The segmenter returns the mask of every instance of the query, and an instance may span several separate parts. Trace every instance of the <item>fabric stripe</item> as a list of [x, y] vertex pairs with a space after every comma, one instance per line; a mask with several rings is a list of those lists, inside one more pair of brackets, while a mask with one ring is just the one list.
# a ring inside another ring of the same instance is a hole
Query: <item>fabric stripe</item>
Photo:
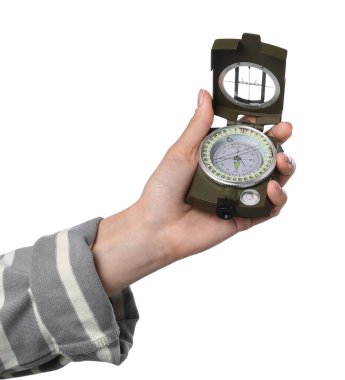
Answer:
[[2, 325], [1, 320], [0, 322], [0, 346], [1, 358], [4, 368], [7, 369], [14, 367], [19, 365], [18, 361], [13, 350], [5, 332]]
[[24, 373], [31, 374], [26, 372], [30, 372], [30, 370], [28, 370], [24, 367], [19, 365], [13, 368], [12, 368], [6, 372], [1, 374], [1, 379], [4, 378], [4, 379], [8, 378], [12, 378], [22, 376], [22, 374], [26, 374]]
[[107, 346], [105, 346], [97, 351], [96, 355], [98, 360], [105, 362], [107, 362], [112, 363], [113, 361], [112, 354], [110, 350]]
[[31, 369], [31, 373], [34, 374], [38, 374], [42, 372], [39, 368], [40, 367], [36, 367], [36, 368]]
[[99, 328], [108, 336], [111, 334], [115, 339], [119, 336], [120, 332], [116, 324], [115, 316], [112, 310], [112, 306], [102, 284], [96, 269], [92, 252], [90, 249], [90, 245], [94, 238], [96, 231], [92, 231], [89, 224], [73, 228], [68, 231], [70, 258], [70, 262], [73, 272], [84, 295], [86, 301], [93, 313], [94, 318], [97, 320]]
[[30, 267], [32, 255], [32, 249], [17, 249], [15, 253], [12, 265], [5, 270], [3, 276], [3, 285], [5, 293], [5, 300], [3, 308], [0, 311], [0, 317], [5, 333], [19, 364], [26, 365], [35, 361], [38, 356], [46, 356], [50, 351], [49, 347], [43, 337], [38, 325], [28, 291], [30, 287], [30, 280], [28, 274]]
[[38, 311], [36, 303], [33, 297], [33, 295], [31, 290], [29, 287], [28, 291], [28, 295], [29, 294], [32, 306], [38, 325], [38, 326], [43, 337], [49, 348], [52, 353], [57, 353], [59, 350], [54, 338], [49, 332], [47, 328], [43, 322], [41, 317]]
[[1, 359], [1, 355], [0, 357], [0, 377], [1, 379], [1, 374], [5, 371], [4, 366]]
[[0, 377], [3, 379], [13, 378], [12, 377], [12, 375], [8, 374], [4, 374]]
[[0, 309], [3, 307], [5, 299], [4, 284], [3, 278], [4, 272], [4, 270], [8, 267], [12, 265], [14, 258], [15, 251], [12, 251], [2, 256], [0, 260]]
[[[91, 341], [95, 343], [100, 348], [108, 343], [103, 332], [101, 330], [96, 319], [95, 318], [92, 311], [89, 306], [73, 272], [70, 260], [70, 255], [68, 230], [60, 231], [56, 236], [56, 255], [57, 267], [62, 283], [79, 319]], [[104, 352], [103, 350], [103, 355], [107, 356]], [[111, 356], [110, 351], [108, 356]]]
[[[17, 358], [14, 352], [2, 325], [0, 320], [0, 346], [1, 360], [3, 365], [5, 369], [8, 369], [19, 365]], [[14, 258], [15, 251], [12, 251], [1, 257], [0, 264], [0, 310], [3, 308], [5, 300], [4, 277], [4, 272], [6, 268], [11, 266], [13, 262]]]
[[[80, 322], [72, 305], [69, 299], [58, 272], [56, 258], [56, 234], [40, 238], [33, 247], [32, 262], [30, 273], [30, 286], [37, 308], [42, 319], [48, 330], [54, 338], [61, 351], [65, 354], [71, 355], [80, 351], [80, 344], [85, 345], [89, 340], [84, 328]], [[88, 350], [96, 348], [90, 343], [86, 349]]]
[[65, 355], [62, 356], [62, 354], [59, 358], [59, 362], [61, 366], [64, 366], [68, 364], [72, 361], [70, 358]]

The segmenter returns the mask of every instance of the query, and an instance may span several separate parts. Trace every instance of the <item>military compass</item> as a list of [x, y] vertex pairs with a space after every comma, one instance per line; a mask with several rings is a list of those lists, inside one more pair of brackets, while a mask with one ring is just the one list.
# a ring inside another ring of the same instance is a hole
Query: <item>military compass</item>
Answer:
[[[217, 214], [220, 218], [229, 219], [235, 216], [246, 217], [268, 216], [273, 208], [267, 194], [267, 183], [277, 175], [275, 168], [277, 152], [282, 151], [280, 144], [274, 139], [263, 133], [264, 126], [278, 123], [281, 119], [284, 95], [286, 57], [287, 51], [279, 47], [262, 43], [259, 35], [243, 34], [242, 39], [227, 39], [215, 40], [211, 55], [213, 75], [213, 106], [215, 115], [227, 118], [227, 125], [222, 128], [213, 128], [201, 144], [199, 150], [199, 164], [186, 198], [187, 203], [203, 210]], [[256, 122], [252, 124], [238, 121], [238, 115], [256, 116]]]

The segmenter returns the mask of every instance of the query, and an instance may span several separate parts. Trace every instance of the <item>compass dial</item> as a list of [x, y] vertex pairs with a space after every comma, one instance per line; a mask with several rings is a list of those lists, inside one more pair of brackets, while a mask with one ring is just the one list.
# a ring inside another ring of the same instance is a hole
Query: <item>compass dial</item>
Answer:
[[242, 188], [252, 186], [262, 181], [271, 174], [275, 167], [276, 163], [276, 148], [269, 138], [264, 134], [254, 128], [244, 125], [236, 125], [218, 129], [208, 135], [200, 146], [199, 155], [200, 166], [207, 175], [216, 182], [222, 184]]

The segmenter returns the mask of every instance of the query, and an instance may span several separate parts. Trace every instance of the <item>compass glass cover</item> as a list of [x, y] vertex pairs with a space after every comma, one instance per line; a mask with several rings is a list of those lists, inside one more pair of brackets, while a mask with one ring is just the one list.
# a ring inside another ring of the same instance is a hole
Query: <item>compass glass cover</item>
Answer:
[[279, 82], [272, 72], [262, 66], [248, 62], [240, 62], [231, 65], [225, 68], [220, 75], [219, 80], [219, 87], [228, 100], [238, 105], [248, 108], [264, 108], [274, 103], [279, 96], [280, 90]]
[[203, 171], [209, 177], [214, 181], [218, 183], [235, 187], [249, 187], [264, 180], [274, 169], [276, 162], [276, 148], [267, 136], [253, 128], [248, 126], [236, 126], [222, 128], [213, 132], [207, 136], [201, 145], [199, 153], [199, 162]]

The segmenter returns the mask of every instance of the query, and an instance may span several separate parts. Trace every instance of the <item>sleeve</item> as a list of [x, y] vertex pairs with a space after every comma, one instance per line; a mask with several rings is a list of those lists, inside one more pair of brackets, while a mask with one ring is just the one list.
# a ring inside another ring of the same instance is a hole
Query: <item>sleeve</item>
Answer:
[[96, 218], [77, 226], [41, 238], [31, 247], [21, 248], [0, 256], [0, 379], [26, 375], [58, 369], [72, 361], [102, 361], [119, 365], [126, 357], [132, 345], [135, 326], [139, 318], [133, 295], [129, 287], [112, 297], [108, 298], [96, 271], [91, 250], [101, 218]]

